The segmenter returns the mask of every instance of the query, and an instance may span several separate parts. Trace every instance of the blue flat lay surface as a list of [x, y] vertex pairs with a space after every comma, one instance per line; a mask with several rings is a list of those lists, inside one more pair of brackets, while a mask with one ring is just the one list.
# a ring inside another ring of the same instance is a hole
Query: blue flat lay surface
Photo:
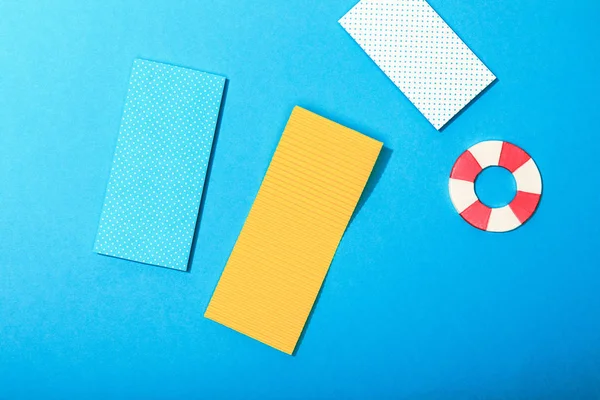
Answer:
[[[70, 398], [157, 399], [180, 398], [217, 399], [397, 398], [410, 399], [593, 399], [600, 397], [600, 262], [598, 254], [600, 185], [596, 183], [600, 78], [599, 2], [595, 0], [430, 0], [432, 6], [500, 79], [442, 132], [437, 132], [337, 23], [357, 0], [218, 1], [154, 0], [6, 0], [0, 2], [0, 399]], [[291, 110], [297, 104], [384, 142], [386, 147], [358, 209], [342, 241], [295, 356], [286, 355], [202, 317], [254, 199]], [[228, 82], [188, 273], [97, 255], [92, 252], [123, 111], [132, 62], [137, 56], [226, 76]], [[447, 193], [448, 177], [455, 159], [472, 144], [485, 139], [507, 140], [524, 148], [535, 159], [544, 179], [544, 193], [537, 214], [521, 228], [509, 234], [489, 234], [472, 228], [456, 214]]]

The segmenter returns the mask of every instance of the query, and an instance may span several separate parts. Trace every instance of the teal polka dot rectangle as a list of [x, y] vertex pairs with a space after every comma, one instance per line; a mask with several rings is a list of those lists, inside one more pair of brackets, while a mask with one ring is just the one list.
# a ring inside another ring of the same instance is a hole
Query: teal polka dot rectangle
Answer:
[[225, 84], [225, 77], [155, 62], [137, 59], [134, 63], [108, 186], [94, 249], [96, 253], [179, 270], [187, 270], [204, 185]]

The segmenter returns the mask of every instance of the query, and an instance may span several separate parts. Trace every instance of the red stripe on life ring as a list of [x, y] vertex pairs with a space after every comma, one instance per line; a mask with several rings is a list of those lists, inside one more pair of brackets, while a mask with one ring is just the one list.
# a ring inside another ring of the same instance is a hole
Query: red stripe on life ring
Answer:
[[477, 201], [460, 214], [468, 223], [479, 229], [483, 230], [487, 230], [488, 225], [491, 215], [492, 209], [486, 206], [479, 201]]
[[537, 208], [540, 200], [541, 195], [537, 194], [529, 193], [518, 191], [514, 199], [509, 205], [511, 209], [519, 221], [523, 223], [529, 219], [533, 214]]
[[457, 160], [452, 169], [451, 174], [451, 178], [470, 182], [475, 182], [476, 177], [482, 170], [480, 165], [475, 158], [469, 151], [465, 151]]
[[526, 152], [519, 147], [507, 142], [503, 142], [502, 149], [500, 157], [499, 166], [503, 167], [507, 169], [512, 173], [513, 173], [524, 164], [531, 158]]

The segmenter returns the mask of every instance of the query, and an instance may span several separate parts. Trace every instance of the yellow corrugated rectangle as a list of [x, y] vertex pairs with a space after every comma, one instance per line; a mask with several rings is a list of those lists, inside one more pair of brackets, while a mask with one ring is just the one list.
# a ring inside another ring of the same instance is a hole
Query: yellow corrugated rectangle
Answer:
[[288, 354], [292, 354], [326, 275], [334, 255], [380, 152], [382, 143], [296, 106], [290, 118], [255, 201], [214, 293], [205, 316]]

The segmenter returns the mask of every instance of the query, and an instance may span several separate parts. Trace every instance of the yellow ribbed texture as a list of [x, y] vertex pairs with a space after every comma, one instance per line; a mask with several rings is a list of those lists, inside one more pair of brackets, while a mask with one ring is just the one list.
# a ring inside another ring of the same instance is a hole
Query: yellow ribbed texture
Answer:
[[296, 106], [293, 112], [270, 165], [256, 199], [226, 266], [206, 312], [206, 317], [289, 354], [293, 352], [327, 272], [333, 257], [382, 147], [382, 143]]

